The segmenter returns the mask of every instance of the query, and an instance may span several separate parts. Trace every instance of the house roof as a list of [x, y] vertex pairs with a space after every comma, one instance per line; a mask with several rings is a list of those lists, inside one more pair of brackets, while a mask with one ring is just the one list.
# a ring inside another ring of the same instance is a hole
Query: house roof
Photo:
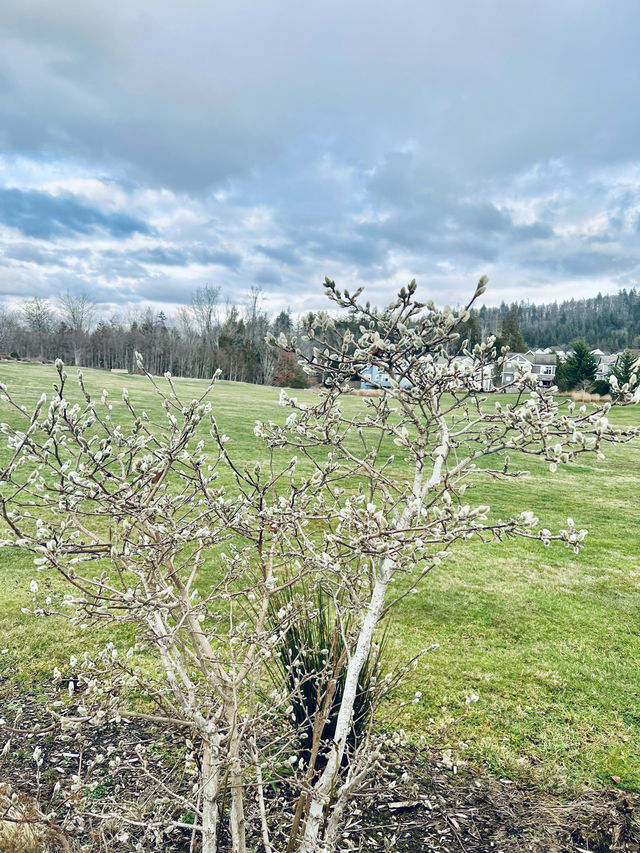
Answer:
[[538, 351], [533, 353], [531, 352], [526, 353], [526, 357], [532, 364], [541, 365], [556, 365], [556, 355], [551, 353], [545, 353]]

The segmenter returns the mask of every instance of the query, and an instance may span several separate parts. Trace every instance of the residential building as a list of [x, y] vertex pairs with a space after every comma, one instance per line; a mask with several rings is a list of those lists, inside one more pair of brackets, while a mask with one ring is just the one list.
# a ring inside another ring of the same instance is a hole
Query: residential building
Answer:
[[[490, 363], [482, 365], [470, 356], [457, 356], [451, 360], [454, 370], [465, 371], [471, 371], [478, 384], [478, 390], [486, 392], [494, 390], [494, 384], [495, 365]], [[370, 365], [360, 371], [361, 381], [360, 385], [361, 389], [391, 388], [391, 381], [389, 375], [375, 365]], [[439, 357], [436, 361], [436, 365], [444, 368], [449, 362], [445, 357]], [[408, 379], [404, 378], [399, 381], [402, 388], [411, 388], [412, 384]]]
[[530, 351], [523, 353], [510, 352], [506, 354], [500, 375], [496, 377], [496, 388], [506, 390], [507, 386], [513, 385], [520, 371], [529, 369], [540, 385], [547, 388], [554, 384], [556, 365], [556, 355], [542, 350]]
[[612, 369], [616, 364], [621, 353], [615, 353], [610, 355], [603, 353], [601, 350], [597, 349], [590, 352], [596, 358], [597, 364], [595, 380], [607, 380]]
[[[366, 389], [391, 388], [391, 377], [379, 367], [375, 365], [370, 365], [360, 371], [361, 382], [360, 385], [361, 389]], [[406, 379], [400, 379], [400, 386], [404, 388], [412, 388], [411, 382]]]

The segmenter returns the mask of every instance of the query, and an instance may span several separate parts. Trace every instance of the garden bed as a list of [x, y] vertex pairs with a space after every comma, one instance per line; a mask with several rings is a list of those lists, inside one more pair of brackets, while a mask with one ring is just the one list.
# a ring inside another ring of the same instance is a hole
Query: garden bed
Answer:
[[[345, 851], [350, 840], [353, 850], [407, 853], [567, 853], [640, 852], [640, 796], [613, 789], [586, 792], [573, 799], [561, 798], [506, 779], [496, 779], [481, 768], [454, 768], [445, 753], [404, 747], [391, 757], [386, 777], [356, 802], [345, 838]], [[0, 763], [0, 782], [5, 792], [16, 791], [27, 812], [29, 803], [37, 799], [43, 812], [57, 811], [58, 823], [42, 850], [120, 851], [155, 848], [158, 840], [145, 826], [145, 807], [160, 793], [149, 773], [162, 777], [177, 793], [191, 782], [183, 771], [184, 749], [181, 739], [146, 723], [131, 722], [91, 729], [83, 749], [82, 761], [114, 748], [114, 753], [136, 765], [137, 746], [144, 745], [149, 762], [119, 779], [111, 778], [107, 767], [97, 770], [88, 802], [82, 805], [83, 820], [72, 819], [73, 805], [53, 792], [57, 781], [68, 792], [80, 758], [71, 735], [49, 727], [46, 709], [47, 696], [44, 690], [34, 693], [7, 681], [0, 688], [0, 713], [10, 726], [19, 706], [23, 709], [11, 737], [11, 747]], [[183, 826], [163, 838], [161, 846], [164, 851], [189, 851], [192, 833]], [[38, 745], [42, 750], [43, 762], [38, 779], [32, 754]], [[173, 818], [188, 823], [190, 815], [180, 814], [180, 805], [173, 807]], [[39, 735], [25, 734], [37, 722], [43, 727]], [[259, 839], [250, 839], [255, 851], [262, 850]], [[124, 822], [115, 817], [116, 811], [127, 816]]]

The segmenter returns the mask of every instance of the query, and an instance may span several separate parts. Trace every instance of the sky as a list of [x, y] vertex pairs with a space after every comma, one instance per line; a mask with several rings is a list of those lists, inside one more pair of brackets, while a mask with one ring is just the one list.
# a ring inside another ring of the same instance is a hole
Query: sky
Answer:
[[241, 305], [253, 287], [261, 290], [264, 309], [300, 312], [325, 307], [321, 284], [326, 275], [349, 289], [362, 285], [373, 304], [385, 305], [402, 285], [416, 277], [421, 295], [440, 303], [463, 304], [483, 273], [489, 276], [486, 305], [522, 299], [541, 303], [637, 286], [640, 267], [640, 5], [636, 0], [535, 0], [181, 0], [4, 0], [0, 5], [0, 301], [16, 306], [35, 296], [54, 301], [65, 292], [91, 295], [102, 312], [137, 311], [148, 305], [169, 315], [202, 285], [220, 286], [223, 297]]

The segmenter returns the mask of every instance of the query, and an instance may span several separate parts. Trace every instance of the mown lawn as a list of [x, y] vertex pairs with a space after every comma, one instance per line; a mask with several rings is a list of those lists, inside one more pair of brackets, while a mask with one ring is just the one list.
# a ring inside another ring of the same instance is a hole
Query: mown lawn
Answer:
[[[640, 791], [640, 501], [638, 495], [640, 444], [608, 448], [605, 462], [585, 456], [579, 465], [564, 467], [552, 475], [545, 464], [527, 459], [529, 474], [516, 482], [479, 482], [469, 499], [490, 504], [496, 517], [530, 508], [549, 529], [564, 525], [568, 516], [591, 532], [579, 557], [561, 546], [549, 547], [520, 541], [486, 545], [469, 541], [439, 571], [428, 578], [419, 594], [403, 602], [392, 617], [390, 653], [397, 663], [435, 642], [440, 647], [423, 658], [401, 696], [409, 699], [417, 689], [424, 693], [420, 704], [407, 707], [395, 721], [414, 736], [441, 737], [440, 746], [450, 745], [455, 759], [484, 764], [501, 777], [529, 779], [546, 788], [561, 790], [614, 784], [611, 777], [620, 777], [619, 787]], [[28, 584], [34, 573], [30, 557], [12, 548], [0, 552], [0, 674], [36, 683], [78, 648], [102, 639], [91, 633], [79, 637], [64, 623], [21, 615], [20, 607], [29, 605]], [[212, 399], [219, 425], [233, 440], [234, 456], [248, 462], [264, 457], [264, 450], [253, 434], [254, 421], [282, 418], [277, 389], [225, 382], [217, 384]], [[126, 384], [132, 401], [152, 414], [160, 414], [157, 396], [144, 378], [85, 370], [85, 380], [92, 391], [109, 390], [115, 421], [125, 417], [119, 390]], [[50, 387], [56, 375], [52, 366], [2, 363], [0, 377], [28, 408]], [[469, 715], [441, 736], [449, 720], [461, 714], [467, 694], [480, 696]], [[204, 382], [176, 380], [186, 399], [201, 393]], [[612, 412], [612, 421], [639, 423], [640, 408]], [[347, 408], [364, 405], [359, 397], [345, 399]], [[2, 403], [0, 421], [13, 418]], [[313, 392], [295, 392], [300, 398]]]

